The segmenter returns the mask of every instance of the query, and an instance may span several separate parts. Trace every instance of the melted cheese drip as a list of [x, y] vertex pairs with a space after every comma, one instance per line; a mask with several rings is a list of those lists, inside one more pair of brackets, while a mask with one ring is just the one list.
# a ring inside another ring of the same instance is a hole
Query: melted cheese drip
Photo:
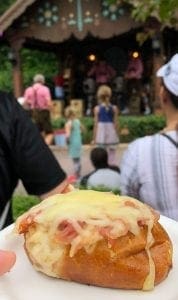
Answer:
[[[78, 234], [71, 242], [70, 256], [72, 257], [77, 251], [79, 245], [83, 247], [88, 252], [92, 252], [97, 242], [104, 238], [95, 229], [99, 227], [111, 227], [112, 231], [113, 239], [126, 234], [123, 230], [123, 224], [126, 224], [128, 230], [135, 235], [138, 235], [140, 231], [139, 220], [144, 220], [144, 224], [148, 226], [147, 243], [145, 249], [148, 255], [150, 271], [144, 283], [143, 288], [145, 290], [152, 289], [154, 286], [155, 272], [154, 263], [151, 257], [149, 249], [153, 243], [153, 239], [151, 231], [154, 223], [154, 218], [153, 214], [149, 208], [138, 200], [125, 196], [117, 196], [113, 194], [88, 190], [82, 191], [73, 190], [75, 191], [64, 194], [55, 195], [43, 201], [39, 204], [35, 206], [17, 220], [16, 227], [17, 232], [21, 221], [30, 216], [34, 216], [34, 221], [39, 224], [47, 228], [47, 233], [50, 237], [54, 237], [58, 229], [58, 225], [63, 221], [68, 221], [74, 227]], [[84, 229], [80, 227], [78, 222], [84, 221], [88, 226]], [[35, 256], [35, 248], [33, 253]]]
[[155, 274], [155, 265], [153, 260], [151, 256], [150, 250], [148, 249], [146, 249], [147, 255], [148, 255], [149, 263], [149, 273], [144, 282], [143, 286], [143, 290], [152, 290], [154, 288]]
[[149, 274], [147, 276], [143, 285], [143, 290], [152, 290], [154, 288], [155, 274], [155, 265], [153, 260], [151, 256], [150, 249], [154, 241], [151, 231], [152, 229], [152, 225], [149, 221], [148, 227], [147, 240], [146, 248], [145, 249], [148, 256], [149, 264]]

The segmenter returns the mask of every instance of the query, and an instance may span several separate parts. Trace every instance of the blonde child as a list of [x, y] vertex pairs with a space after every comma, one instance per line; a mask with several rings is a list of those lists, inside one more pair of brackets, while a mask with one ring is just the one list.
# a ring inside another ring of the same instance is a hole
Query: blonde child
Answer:
[[80, 178], [81, 168], [81, 161], [82, 141], [82, 136], [81, 132], [83, 127], [82, 126], [80, 121], [76, 116], [76, 112], [70, 107], [68, 107], [65, 112], [65, 115], [67, 119], [65, 126], [66, 136], [66, 143], [67, 141], [69, 155], [72, 159], [74, 166], [74, 174], [78, 180], [79, 176]]
[[111, 100], [112, 92], [110, 87], [106, 85], [102, 85], [98, 88], [97, 93], [97, 97], [98, 105], [94, 107], [94, 124], [93, 141], [97, 146], [102, 147], [106, 149], [108, 153], [108, 156], [109, 164], [112, 165], [116, 164], [116, 153], [117, 145], [119, 144], [118, 127], [118, 108], [114, 105], [111, 104]]

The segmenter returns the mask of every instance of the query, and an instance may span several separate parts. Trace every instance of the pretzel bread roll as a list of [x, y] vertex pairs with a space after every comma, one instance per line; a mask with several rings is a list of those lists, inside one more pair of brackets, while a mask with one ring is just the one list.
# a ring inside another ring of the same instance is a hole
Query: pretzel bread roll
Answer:
[[100, 192], [88, 190], [83, 191], [77, 190], [65, 194], [55, 195], [45, 200], [32, 208], [18, 219], [15, 227], [17, 232], [24, 235], [24, 244], [26, 252], [35, 269], [44, 273], [50, 276], [103, 287], [151, 290], [157, 284], [164, 280], [167, 276], [172, 265], [172, 245], [168, 235], [158, 221], [159, 217], [153, 209], [135, 199], [125, 196], [117, 196], [111, 193]]

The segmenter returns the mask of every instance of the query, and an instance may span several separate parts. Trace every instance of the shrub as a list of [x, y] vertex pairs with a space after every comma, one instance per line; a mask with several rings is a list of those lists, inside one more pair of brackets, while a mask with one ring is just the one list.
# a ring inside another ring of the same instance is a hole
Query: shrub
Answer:
[[[100, 185], [96, 187], [90, 187], [90, 190], [98, 191], [103, 192], [111, 192], [116, 195], [119, 195], [121, 193], [119, 187], [118, 189], [114, 189], [112, 190], [103, 185]], [[87, 190], [87, 188], [81, 185], [80, 185], [77, 187], [81, 190]]]
[[19, 216], [25, 212], [33, 206], [39, 203], [39, 201], [40, 201], [38, 197], [34, 196], [26, 195], [28, 196], [14, 195], [12, 199], [12, 203], [13, 219], [16, 220], [18, 216]]
[[63, 118], [58, 118], [60, 119], [56, 119], [51, 121], [52, 123], [52, 127], [54, 130], [59, 129], [65, 128], [64, 127], [65, 123], [65, 119]]
[[[128, 143], [135, 139], [139, 137], [142, 137], [146, 135], [150, 135], [158, 132], [165, 127], [165, 118], [162, 116], [152, 115], [148, 115], [150, 116], [121, 116], [118, 118], [120, 135], [120, 139], [121, 143]], [[85, 128], [85, 132], [83, 134], [83, 143], [86, 144], [90, 143], [92, 139], [94, 121], [92, 117], [82, 117], [81, 121]], [[61, 118], [57, 120], [52, 120], [52, 125], [54, 130], [58, 129], [63, 128], [65, 123], [65, 118]]]
[[[161, 116], [151, 115], [149, 116], [145, 116], [135, 117], [137, 116], [120, 117], [120, 130], [122, 134], [122, 128], [126, 128], [128, 129], [128, 133], [129, 141], [131, 141], [135, 139], [135, 138], [142, 137], [146, 135], [151, 135], [158, 132], [165, 127], [165, 118]], [[121, 133], [121, 137], [122, 139], [122, 135]]]

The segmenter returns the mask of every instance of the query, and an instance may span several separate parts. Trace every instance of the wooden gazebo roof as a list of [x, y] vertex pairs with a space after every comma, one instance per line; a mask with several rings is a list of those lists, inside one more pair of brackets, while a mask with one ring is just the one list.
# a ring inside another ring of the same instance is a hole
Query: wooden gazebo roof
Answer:
[[13, 21], [15, 20], [25, 12], [28, 7], [36, 1], [37, 0], [17, 0], [0, 18], [0, 32], [3, 33], [8, 27], [12, 25]]
[[[44, 50], [49, 49], [55, 52], [63, 61], [68, 53], [74, 55], [81, 52], [84, 53], [85, 44], [89, 41], [93, 42], [93, 38], [97, 38], [97, 48], [102, 53], [104, 50], [103, 44], [108, 38], [117, 37], [129, 32], [135, 32], [140, 24], [136, 23], [131, 17], [130, 7], [125, 5], [122, 0], [118, 1], [114, 4], [104, 0], [17, 0], [0, 18], [0, 42], [6, 43], [10, 46], [13, 65], [13, 75], [14, 93], [16, 97], [22, 96], [23, 87], [21, 67], [21, 59], [20, 51], [23, 46], [30, 48], [35, 48]], [[84, 41], [82, 44], [76, 41]], [[128, 43], [132, 42], [129, 39]]]
[[66, 40], [72, 36], [80, 40], [84, 39], [89, 34], [94, 37], [98, 37], [103, 39], [108, 38], [122, 34], [131, 30], [138, 26], [130, 16], [130, 12], [122, 7], [122, 0], [118, 7], [113, 7], [105, 1], [95, 0], [46, 0], [42, 1], [38, 0], [17, 0], [0, 18], [0, 34], [7, 40], [9, 36], [31, 40], [30, 39], [46, 42], [55, 43], [60, 43]]

